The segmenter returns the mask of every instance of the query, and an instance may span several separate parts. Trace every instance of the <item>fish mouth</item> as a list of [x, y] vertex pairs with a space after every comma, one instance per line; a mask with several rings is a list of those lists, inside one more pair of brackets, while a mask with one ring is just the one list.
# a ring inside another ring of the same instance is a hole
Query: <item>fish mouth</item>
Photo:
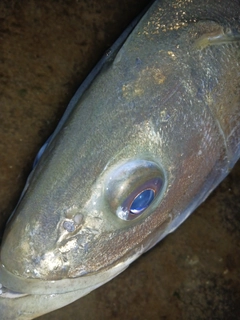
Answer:
[[172, 228], [171, 217], [161, 226], [162, 230], [159, 235], [159, 230], [156, 230], [149, 236], [136, 248], [129, 250], [122, 258], [117, 260], [110, 265], [95, 272], [91, 272], [83, 274], [81, 276], [70, 278], [65, 278], [58, 280], [46, 280], [38, 278], [32, 278], [22, 277], [12, 273], [5, 267], [3, 263], [0, 264], [0, 283], [9, 290], [20, 293], [25, 294], [46, 295], [68, 293], [75, 291], [90, 292], [111, 280], [126, 269], [127, 269], [130, 264], [138, 258], [145, 252], [152, 248], [156, 243], [160, 241], [169, 233]]
[[88, 289], [90, 291], [95, 289], [112, 279], [122, 272], [135, 260], [145, 251], [142, 247], [136, 251], [131, 254], [128, 254], [126, 258], [120, 262], [110, 266], [108, 269], [100, 270], [95, 273], [86, 274], [76, 278], [68, 278], [57, 280], [47, 280], [28, 278], [24, 278], [16, 275], [7, 270], [3, 264], [0, 265], [0, 282], [3, 286], [9, 290], [16, 292], [24, 294], [56, 294]]

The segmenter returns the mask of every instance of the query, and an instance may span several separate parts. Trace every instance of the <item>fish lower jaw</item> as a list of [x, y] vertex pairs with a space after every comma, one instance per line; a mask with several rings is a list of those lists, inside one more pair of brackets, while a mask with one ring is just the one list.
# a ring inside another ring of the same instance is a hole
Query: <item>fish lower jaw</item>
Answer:
[[[55, 294], [59, 294], [76, 291], [81, 291], [85, 292], [86, 290], [89, 292], [97, 288], [115, 277], [122, 272], [135, 260], [145, 251], [142, 246], [138, 251], [127, 257], [125, 260], [118, 263], [106, 270], [102, 270], [94, 274], [86, 274], [83, 276], [76, 278], [70, 278], [58, 280], [43, 280], [39, 279], [23, 278], [13, 274], [6, 269], [2, 264], [0, 267], [0, 282], [6, 289], [6, 291], [11, 292], [15, 294], [33, 294], [42, 295]], [[64, 291], [67, 287], [68, 291]]]

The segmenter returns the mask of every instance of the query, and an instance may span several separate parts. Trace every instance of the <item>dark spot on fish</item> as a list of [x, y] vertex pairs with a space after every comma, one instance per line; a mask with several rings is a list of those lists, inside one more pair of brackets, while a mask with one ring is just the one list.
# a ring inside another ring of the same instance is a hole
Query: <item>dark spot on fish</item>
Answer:
[[64, 221], [63, 226], [63, 227], [66, 231], [71, 232], [75, 231], [75, 227], [74, 222], [70, 221]]
[[37, 257], [33, 257], [32, 260], [34, 263], [35, 264], [37, 265], [40, 264], [41, 260], [41, 257], [39, 256], [35, 256]]
[[140, 66], [142, 63], [141, 59], [137, 57], [136, 60], [136, 66]]

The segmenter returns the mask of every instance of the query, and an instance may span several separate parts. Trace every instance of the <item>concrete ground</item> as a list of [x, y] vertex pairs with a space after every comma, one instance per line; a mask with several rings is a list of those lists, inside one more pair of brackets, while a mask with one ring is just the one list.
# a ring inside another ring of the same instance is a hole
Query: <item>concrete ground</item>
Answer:
[[[70, 99], [79, 85], [107, 48], [113, 43], [128, 24], [148, 2], [147, 0], [80, 0], [76, 1], [0, 0], [0, 7], [0, 221], [1, 230], [14, 207], [30, 171], [32, 162], [39, 148], [54, 129]], [[76, 302], [66, 307], [39, 318], [39, 320], [76, 320], [106, 320], [110, 319], [153, 320], [157, 319], [166, 320], [225, 320], [240, 319], [240, 162], [208, 199], [174, 234], [170, 235], [149, 252], [134, 263], [122, 274], [109, 283]]]

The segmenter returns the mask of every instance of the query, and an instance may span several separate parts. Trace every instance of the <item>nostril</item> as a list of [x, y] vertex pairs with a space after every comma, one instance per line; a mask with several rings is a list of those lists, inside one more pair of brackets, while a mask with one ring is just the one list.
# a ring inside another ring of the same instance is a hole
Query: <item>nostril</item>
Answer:
[[75, 222], [79, 225], [83, 223], [84, 216], [82, 216], [84, 215], [80, 213], [80, 214], [75, 215], [73, 219], [74, 219]]
[[75, 230], [75, 225], [73, 221], [64, 221], [63, 226], [64, 229], [70, 233], [70, 232], [74, 232]]
[[[80, 232], [83, 226], [83, 219], [80, 220], [79, 218], [75, 219], [74, 217], [70, 219], [68, 219], [66, 218], [61, 221], [60, 222], [57, 229], [58, 229], [57, 241], [58, 245], [57, 247], [61, 247], [61, 246], [66, 244], [66, 240], [67, 241], [71, 239], [73, 240], [76, 235]], [[77, 219], [77, 223], [76, 221]]]

